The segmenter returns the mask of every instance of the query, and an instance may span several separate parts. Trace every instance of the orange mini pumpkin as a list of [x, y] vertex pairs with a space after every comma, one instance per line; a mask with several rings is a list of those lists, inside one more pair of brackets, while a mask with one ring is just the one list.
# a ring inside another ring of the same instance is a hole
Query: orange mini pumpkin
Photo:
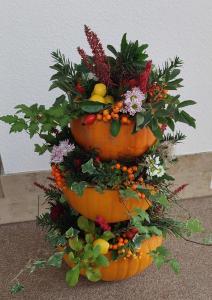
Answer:
[[71, 131], [73, 136], [77, 143], [83, 147], [87, 150], [92, 149], [96, 149], [99, 153], [100, 158], [106, 160], [125, 158], [133, 158], [143, 154], [145, 152], [155, 143], [156, 139], [149, 127], [146, 127], [133, 134], [132, 133], [134, 126], [134, 122], [131, 122], [131, 124], [125, 125], [121, 125], [120, 131], [116, 137], [113, 137], [110, 132], [111, 122], [96, 121], [90, 125], [83, 125], [82, 118], [71, 121]]
[[[122, 258], [112, 261], [110, 253], [105, 256], [110, 260], [109, 266], [105, 267], [101, 267], [100, 269], [102, 276], [102, 281], [116, 281], [126, 279], [139, 273], [143, 271], [150, 266], [153, 260], [149, 253], [159, 247], [162, 243], [162, 236], [152, 236], [151, 238], [146, 240], [142, 242], [139, 252], [139, 256], [135, 257], [130, 257], [126, 259]], [[67, 254], [65, 254], [64, 257], [65, 262], [67, 263], [69, 267], [73, 267], [73, 263], [69, 259]], [[81, 270], [81, 275], [84, 275], [84, 270]]]
[[133, 209], [137, 207], [143, 210], [147, 210], [151, 204], [149, 200], [145, 199], [139, 199], [139, 200], [131, 198], [125, 199], [121, 199], [118, 190], [105, 190], [101, 193], [95, 190], [95, 188], [91, 187], [86, 188], [82, 196], [79, 196], [74, 192], [66, 187], [65, 187], [63, 191], [68, 202], [74, 209], [84, 216], [91, 220], [95, 220], [97, 216], [101, 216], [105, 218], [106, 221], [110, 223], [123, 221], [129, 219], [129, 212], [133, 213]]

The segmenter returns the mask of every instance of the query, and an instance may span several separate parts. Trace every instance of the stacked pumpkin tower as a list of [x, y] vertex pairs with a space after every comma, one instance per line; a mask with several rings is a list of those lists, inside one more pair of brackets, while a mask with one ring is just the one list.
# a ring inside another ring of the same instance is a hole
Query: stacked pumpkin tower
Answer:
[[80, 273], [92, 281], [102, 280], [111, 281], [125, 279], [146, 269], [154, 260], [159, 267], [164, 263], [169, 263], [175, 272], [179, 272], [179, 264], [161, 244], [168, 231], [179, 237], [189, 233], [198, 228], [197, 220], [180, 222], [168, 217], [167, 210], [177, 199], [177, 194], [186, 186], [184, 185], [173, 191], [170, 183], [175, 179], [168, 174], [166, 165], [173, 160], [169, 150], [171, 146], [185, 138], [181, 132], [164, 134], [167, 126], [174, 132], [176, 121], [195, 127], [195, 121], [183, 108], [196, 103], [191, 100], [181, 101], [179, 95], [171, 96], [171, 90], [176, 90], [181, 87], [180, 68], [182, 63], [178, 57], [165, 63], [164, 68], [156, 68], [148, 58], [146, 51], [148, 45], [135, 42], [128, 42], [124, 33], [119, 51], [111, 45], [107, 47], [113, 56], [106, 56], [101, 43], [95, 33], [85, 26], [85, 33], [92, 52], [91, 56], [87, 55], [83, 49], [77, 48], [82, 59], [80, 64], [72, 64], [59, 51], [51, 53], [56, 63], [51, 67], [56, 73], [51, 77], [52, 83], [50, 89], [58, 88], [63, 91], [50, 108], [36, 104], [30, 106], [18, 105], [16, 115], [0, 117], [1, 120], [11, 125], [11, 132], [26, 130], [32, 138], [36, 133], [45, 143], [41, 145], [35, 144], [35, 151], [42, 155], [47, 149], [51, 154], [51, 166], [54, 183], [46, 187], [39, 183], [35, 184], [44, 190], [50, 207], [49, 211], [38, 218], [38, 224], [48, 229], [47, 237], [55, 248], [55, 252], [47, 261], [43, 260], [33, 264], [32, 269], [38, 266], [51, 265], [60, 266], [63, 258], [70, 267], [66, 274], [66, 280], [69, 286], [75, 286], [79, 279]]

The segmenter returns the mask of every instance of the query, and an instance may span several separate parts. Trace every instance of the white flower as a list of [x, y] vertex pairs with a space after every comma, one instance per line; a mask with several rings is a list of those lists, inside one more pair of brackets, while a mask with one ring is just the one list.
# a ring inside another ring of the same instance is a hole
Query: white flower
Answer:
[[147, 173], [150, 177], [154, 177], [154, 176], [158, 177], [162, 177], [165, 173], [165, 169], [164, 168], [161, 164], [159, 156], [151, 155], [150, 155], [146, 157]]

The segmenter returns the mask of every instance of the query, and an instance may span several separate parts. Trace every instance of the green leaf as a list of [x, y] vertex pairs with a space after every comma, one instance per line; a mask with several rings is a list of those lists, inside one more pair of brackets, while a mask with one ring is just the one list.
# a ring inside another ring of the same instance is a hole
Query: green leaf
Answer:
[[166, 122], [169, 127], [173, 132], [175, 128], [175, 124], [174, 121], [170, 118], [166, 118]]
[[85, 236], [85, 239], [87, 243], [93, 243], [94, 239], [94, 238], [93, 234], [89, 233], [88, 232]]
[[100, 254], [95, 260], [95, 264], [98, 266], [106, 266], [104, 267], [109, 266], [109, 260], [105, 256]]
[[74, 237], [76, 233], [75, 234], [75, 229], [72, 227], [68, 229], [65, 233], [66, 238]]
[[100, 280], [101, 278], [101, 273], [99, 269], [97, 268], [90, 268], [86, 270], [86, 276], [88, 279], [89, 280], [93, 282], [96, 282]]
[[105, 107], [105, 105], [103, 103], [95, 101], [88, 101], [90, 100], [86, 101], [88, 100], [82, 102], [79, 104], [80, 108], [85, 112], [92, 113], [100, 112], [99, 111], [104, 109]]
[[64, 252], [58, 252], [54, 253], [49, 259], [48, 258], [47, 265], [59, 268], [61, 267], [64, 254]]
[[112, 136], [115, 137], [118, 135], [121, 127], [121, 123], [120, 120], [112, 120], [110, 130]]
[[166, 196], [167, 195], [161, 194], [157, 194], [155, 195], [151, 195], [150, 198], [151, 199], [156, 202], [162, 205], [163, 207], [168, 208], [169, 206], [169, 202]]
[[17, 116], [9, 115], [4, 115], [6, 116], [2, 116], [1, 115], [0, 120], [6, 123], [11, 124], [16, 122], [18, 118]]
[[101, 237], [103, 239], [107, 241], [108, 241], [116, 236], [110, 231], [104, 231], [104, 232]]
[[173, 271], [177, 274], [180, 272], [180, 264], [179, 263], [176, 259], [172, 258], [174, 259], [170, 259], [169, 263]]
[[10, 133], [15, 132], [20, 132], [27, 129], [27, 125], [25, 121], [22, 119], [18, 119], [18, 120], [14, 122], [16, 123], [13, 123], [10, 129]]
[[18, 282], [14, 284], [10, 289], [11, 294], [14, 295], [24, 290], [24, 286]]
[[187, 230], [189, 231], [189, 234], [198, 233], [202, 232], [204, 229], [204, 228], [201, 223], [198, 219], [189, 219], [186, 223], [185, 225]]
[[137, 131], [141, 128], [143, 124], [145, 119], [143, 113], [140, 112], [136, 114], [136, 131]]
[[39, 153], [39, 155], [41, 155], [47, 151], [48, 150], [48, 146], [45, 144], [41, 146], [37, 144], [35, 144], [35, 150], [34, 151]]
[[67, 284], [71, 287], [73, 287], [78, 283], [80, 272], [80, 268], [78, 264], [71, 269], [67, 271], [66, 276], [66, 280]]
[[95, 224], [94, 222], [89, 220], [83, 216], [80, 216], [77, 221], [78, 227], [82, 230], [89, 233], [95, 233]]
[[73, 252], [71, 250], [68, 254], [68, 257], [71, 262], [73, 262], [75, 257]]
[[31, 139], [35, 134], [36, 134], [39, 129], [39, 127], [37, 123], [33, 122], [31, 122], [28, 128], [30, 136]]
[[142, 241], [146, 240], [145, 239], [145, 236], [143, 235], [136, 234], [133, 239], [133, 242], [136, 248], [139, 248], [141, 245]]
[[136, 192], [129, 188], [125, 189], [120, 189], [119, 192], [122, 199], [124, 199], [133, 198], [138, 200], [140, 199], [137, 192]]
[[193, 128], [197, 128], [196, 127], [195, 119], [188, 114], [187, 112], [183, 111], [181, 111], [178, 118], [178, 121], [185, 123], [193, 127]]
[[75, 192], [78, 196], [82, 196], [86, 187], [87, 187], [87, 182], [82, 181], [80, 182], [73, 182], [71, 186], [71, 190]]
[[192, 105], [195, 105], [197, 103], [195, 101], [191, 100], [187, 100], [185, 101], [181, 101], [183, 102], [179, 103], [177, 107], [180, 108]]
[[92, 175], [96, 172], [96, 168], [93, 163], [93, 159], [91, 158], [90, 160], [85, 163], [81, 165], [82, 172], [84, 173], [88, 173], [88, 174]]
[[83, 246], [82, 242], [78, 239], [78, 236], [76, 236], [72, 238], [69, 238], [68, 242], [71, 249], [76, 250], [74, 251], [78, 251], [82, 250]]

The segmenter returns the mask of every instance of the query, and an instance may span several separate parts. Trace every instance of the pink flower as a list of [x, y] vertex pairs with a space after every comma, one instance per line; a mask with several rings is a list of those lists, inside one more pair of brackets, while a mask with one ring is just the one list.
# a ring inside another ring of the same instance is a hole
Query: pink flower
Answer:
[[125, 96], [124, 102], [124, 106], [122, 110], [123, 113], [127, 113], [133, 116], [138, 112], [142, 111], [142, 102], [145, 98], [145, 96], [140, 89], [141, 88], [135, 87], [130, 91], [127, 91], [124, 96]]
[[54, 163], [59, 163], [63, 162], [64, 156], [67, 156], [69, 152], [71, 152], [75, 149], [75, 145], [74, 144], [70, 144], [68, 140], [64, 140], [66, 141], [61, 141], [58, 146], [56, 145], [54, 145], [52, 150], [51, 157], [51, 162]]

